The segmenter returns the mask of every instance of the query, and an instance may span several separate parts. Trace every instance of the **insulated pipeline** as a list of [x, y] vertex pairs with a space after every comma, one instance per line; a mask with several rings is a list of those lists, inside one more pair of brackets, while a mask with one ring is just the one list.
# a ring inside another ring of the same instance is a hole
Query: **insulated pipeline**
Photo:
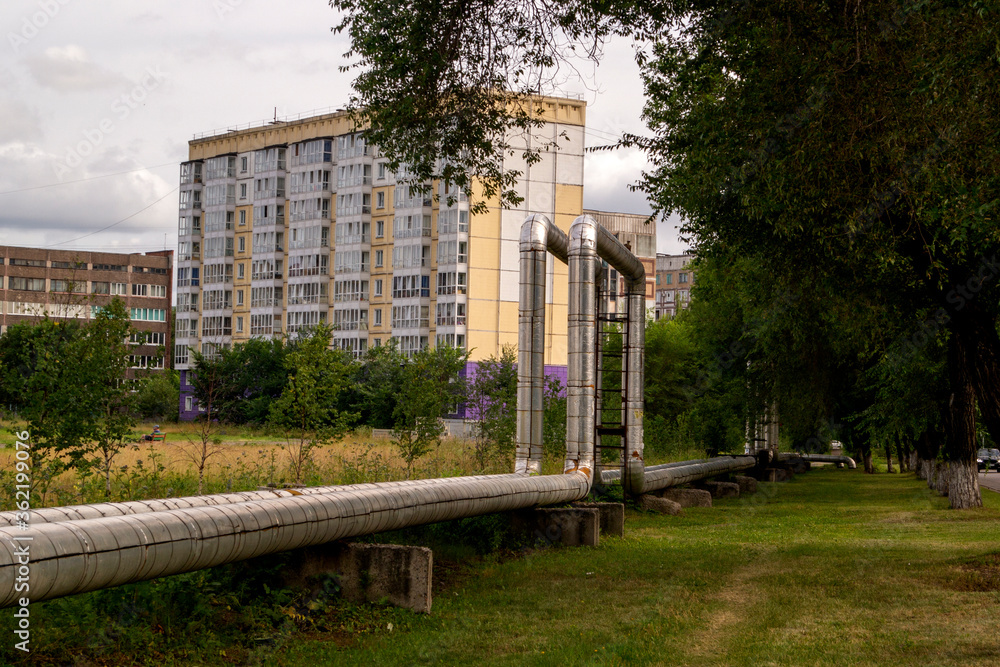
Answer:
[[[24, 566], [20, 549], [30, 545], [30, 599], [34, 602], [201, 569], [275, 553], [383, 531], [474, 516], [580, 500], [589, 493], [590, 485], [584, 474], [537, 476], [516, 476], [443, 485], [438, 484], [309, 495], [198, 508], [177, 509], [124, 516], [34, 525], [29, 532], [10, 527], [0, 528], [0, 607], [12, 606], [24, 593], [15, 590], [15, 579]], [[30, 543], [20, 541], [30, 536]]]

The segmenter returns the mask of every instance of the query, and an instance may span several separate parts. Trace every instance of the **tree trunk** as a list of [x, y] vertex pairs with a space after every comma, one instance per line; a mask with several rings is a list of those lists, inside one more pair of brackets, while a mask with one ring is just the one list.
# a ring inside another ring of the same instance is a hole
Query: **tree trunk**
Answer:
[[874, 469], [872, 459], [872, 453], [870, 448], [866, 448], [863, 452], [863, 461], [864, 469], [865, 473], [870, 474], [874, 474]]
[[1000, 443], [1000, 335], [998, 335], [996, 317], [991, 315], [983, 297], [967, 301], [963, 308], [955, 312], [951, 325], [952, 331], [961, 339], [959, 343], [963, 355], [964, 369], [978, 405], [982, 421], [994, 441]]
[[965, 509], [982, 506], [975, 458], [977, 446], [975, 427], [975, 411], [976, 405], [973, 379], [976, 374], [978, 340], [974, 337], [978, 331], [974, 318], [967, 318], [958, 312], [952, 322], [952, 330], [948, 345], [948, 361], [951, 390], [946, 422], [947, 434], [945, 453], [950, 465], [950, 473], [947, 477], [950, 506], [954, 509]]
[[941, 496], [949, 496], [950, 478], [949, 470], [950, 468], [950, 462], [935, 462], [933, 466], [933, 484], [932, 488]]
[[887, 473], [892, 474], [895, 472], [893, 468], [892, 451], [892, 447], [891, 443], [887, 441], [885, 445], [885, 452], [887, 464]]
[[909, 472], [908, 461], [908, 451], [904, 451], [903, 439], [897, 436], [896, 441], [896, 448], [899, 470], [900, 473]]

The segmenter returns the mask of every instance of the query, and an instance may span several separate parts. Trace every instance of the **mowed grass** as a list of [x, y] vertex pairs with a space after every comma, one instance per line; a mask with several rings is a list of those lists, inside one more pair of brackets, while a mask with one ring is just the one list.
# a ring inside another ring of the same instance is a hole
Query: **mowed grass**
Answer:
[[860, 472], [826, 468], [798, 476], [791, 483], [763, 484], [755, 497], [715, 501], [714, 508], [688, 509], [679, 518], [627, 511], [625, 539], [603, 539], [599, 547], [550, 549], [468, 563], [446, 585], [437, 586], [431, 615], [403, 615], [405, 621], [372, 634], [352, 637], [294, 636], [273, 664], [292, 665], [993, 665], [1000, 665], [1000, 494], [984, 490], [984, 509], [956, 512], [911, 474], [867, 476]]

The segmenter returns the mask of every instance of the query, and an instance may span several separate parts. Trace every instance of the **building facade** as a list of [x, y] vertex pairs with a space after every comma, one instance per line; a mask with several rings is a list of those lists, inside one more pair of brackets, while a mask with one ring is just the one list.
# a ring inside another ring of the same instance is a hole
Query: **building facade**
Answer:
[[669, 319], [690, 305], [690, 291], [694, 281], [694, 275], [689, 266], [694, 256], [688, 254], [676, 255], [656, 254], [656, 277], [655, 320], [665, 317]]
[[0, 246], [0, 334], [12, 325], [24, 322], [36, 322], [43, 317], [89, 320], [115, 297], [122, 299], [129, 309], [133, 325], [142, 333], [136, 339], [132, 367], [161, 371], [167, 365], [166, 354], [172, 347], [170, 319], [173, 294], [173, 250], [124, 254]]
[[[640, 261], [645, 269], [646, 281], [646, 306], [647, 318], [652, 316], [655, 303], [656, 229], [654, 221], [647, 215], [588, 210], [583, 212], [592, 215], [596, 222], [615, 235]], [[611, 267], [609, 285], [614, 287], [610, 290], [608, 308], [610, 312], [619, 312], [624, 304], [625, 280]]]
[[[523, 172], [516, 186], [524, 201], [517, 209], [501, 209], [494, 200], [485, 214], [472, 214], [466, 197], [434, 182], [429, 194], [407, 184], [405, 170], [397, 174], [354, 127], [345, 111], [194, 138], [189, 145], [189, 160], [181, 165], [177, 269], [177, 315], [174, 366], [181, 371], [182, 417], [191, 418], [198, 414], [188, 375], [193, 363], [190, 350], [206, 353], [255, 337], [281, 337], [320, 323], [333, 325], [334, 345], [358, 355], [393, 338], [405, 354], [439, 343], [469, 349], [472, 366], [518, 340], [519, 229], [528, 212], [545, 214], [565, 230], [582, 210], [584, 101], [544, 97], [534, 101], [546, 123], [529, 136], [510, 136], [514, 155], [505, 157], [504, 167]], [[546, 357], [554, 367], [566, 368], [567, 267], [551, 261], [547, 316]], [[542, 151], [541, 160], [528, 166], [521, 155], [525, 148], [557, 143], [560, 150]]]

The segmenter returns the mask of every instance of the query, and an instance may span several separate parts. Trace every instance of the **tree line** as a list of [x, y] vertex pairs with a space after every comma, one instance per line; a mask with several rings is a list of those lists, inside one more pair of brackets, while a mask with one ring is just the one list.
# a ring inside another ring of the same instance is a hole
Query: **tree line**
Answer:
[[[637, 182], [658, 213], [682, 215], [684, 236], [699, 258], [699, 300], [691, 313], [696, 345], [708, 345], [709, 363], [698, 371], [694, 389], [708, 428], [716, 430], [719, 416], [734, 429], [770, 411], [796, 446], [837, 437], [868, 461], [873, 448], [911, 449], [920, 461], [919, 471], [959, 509], [980, 506], [975, 457], [986, 435], [1000, 442], [1000, 225], [1000, 148], [996, 120], [1000, 115], [1000, 23], [994, 3], [906, 1], [883, 3], [716, 0], [689, 2], [478, 0], [449, 7], [433, 0], [397, 4], [371, 0], [330, 0], [342, 15], [338, 28], [351, 38], [348, 68], [357, 71], [353, 109], [389, 157], [412, 163], [419, 178], [447, 177], [440, 164], [485, 180], [503, 203], [517, 203], [516, 174], [499, 167], [515, 149], [503, 138], [530, 132], [541, 120], [533, 100], [580, 58], [599, 61], [607, 38], [629, 37], [644, 86], [644, 133], [626, 135], [609, 148], [640, 147], [653, 165]], [[542, 142], [523, 155], [529, 161], [552, 147]], [[534, 17], [531, 21], [496, 22], [496, 17]]]

